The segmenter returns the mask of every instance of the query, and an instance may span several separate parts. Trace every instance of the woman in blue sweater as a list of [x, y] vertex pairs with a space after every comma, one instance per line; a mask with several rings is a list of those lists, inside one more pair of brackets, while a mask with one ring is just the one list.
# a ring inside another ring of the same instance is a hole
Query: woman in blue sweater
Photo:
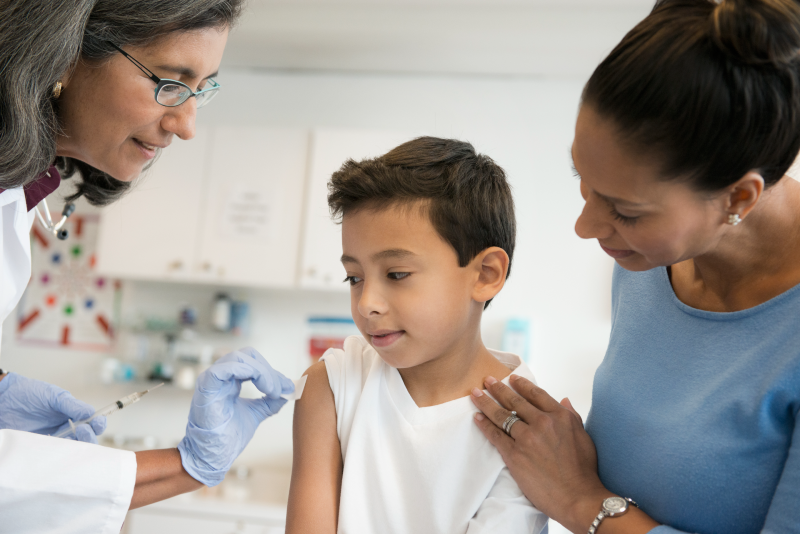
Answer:
[[613, 286], [613, 323], [608, 350], [594, 380], [593, 403], [585, 428], [567, 400], [559, 403], [522, 378], [512, 382], [513, 390], [489, 377], [486, 385], [502, 406], [476, 391], [477, 423], [503, 456], [517, 482], [534, 505], [575, 533], [625, 534], [726, 533], [800, 533], [800, 184], [786, 175], [800, 148], [800, 4], [793, 0], [659, 0], [651, 14], [634, 28], [598, 67], [585, 87], [572, 153], [585, 207], [575, 226], [579, 237], [595, 240], [617, 263]]

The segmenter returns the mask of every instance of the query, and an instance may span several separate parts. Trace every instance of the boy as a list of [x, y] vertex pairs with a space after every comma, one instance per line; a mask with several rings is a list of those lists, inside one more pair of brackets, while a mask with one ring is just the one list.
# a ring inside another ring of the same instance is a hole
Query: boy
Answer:
[[351, 313], [363, 337], [348, 337], [343, 350], [330, 350], [307, 371], [308, 380], [302, 399], [296, 403], [294, 425], [294, 459], [286, 533], [467, 533], [491, 532], [536, 534], [544, 528], [547, 518], [529, 503], [510, 476], [498, 452], [488, 443], [472, 420], [475, 409], [469, 397], [472, 387], [482, 387], [485, 376], [508, 377], [512, 371], [533, 381], [533, 375], [516, 355], [486, 350], [481, 340], [480, 323], [483, 310], [504, 285], [513, 255], [515, 231], [513, 200], [503, 170], [487, 157], [476, 154], [469, 143], [427, 137], [413, 140], [376, 159], [346, 163], [330, 180], [328, 201], [333, 214], [342, 218], [343, 263], [351, 290]]

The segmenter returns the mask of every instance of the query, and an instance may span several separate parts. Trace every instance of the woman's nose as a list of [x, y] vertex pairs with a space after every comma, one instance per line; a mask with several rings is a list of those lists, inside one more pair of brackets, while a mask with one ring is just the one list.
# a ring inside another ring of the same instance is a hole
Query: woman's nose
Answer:
[[364, 318], [372, 316], [385, 314], [388, 308], [387, 303], [381, 294], [377, 285], [368, 283], [365, 279], [358, 304], [358, 311]]
[[161, 123], [163, 129], [176, 135], [183, 140], [189, 140], [195, 137], [195, 124], [197, 111], [196, 98], [189, 98], [187, 101], [180, 105], [172, 108], [168, 108], [168, 112], [163, 117]]
[[600, 206], [597, 200], [590, 195], [584, 194], [586, 200], [582, 211], [575, 224], [575, 231], [578, 236], [583, 239], [606, 239], [612, 236], [615, 231], [613, 225], [608, 222], [608, 210], [604, 211], [602, 206]]

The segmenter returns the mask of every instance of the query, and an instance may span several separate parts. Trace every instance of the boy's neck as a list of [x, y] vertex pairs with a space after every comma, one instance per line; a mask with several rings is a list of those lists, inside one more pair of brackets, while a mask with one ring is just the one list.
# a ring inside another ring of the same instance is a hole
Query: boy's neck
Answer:
[[472, 339], [461, 338], [442, 355], [418, 366], [398, 370], [410, 395], [418, 407], [425, 407], [439, 405], [462, 397], [469, 396], [473, 387], [484, 389], [484, 378], [490, 375], [501, 381], [512, 372], [494, 357], [483, 344], [479, 329]]

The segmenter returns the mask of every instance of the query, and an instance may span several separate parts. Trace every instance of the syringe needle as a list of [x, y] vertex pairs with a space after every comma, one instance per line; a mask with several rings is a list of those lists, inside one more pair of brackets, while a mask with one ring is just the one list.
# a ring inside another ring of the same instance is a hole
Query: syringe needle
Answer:
[[121, 398], [113, 403], [97, 411], [90, 418], [77, 422], [73, 422], [70, 418], [68, 421], [70, 426], [55, 434], [54, 437], [62, 437], [71, 433], [75, 433], [75, 429], [79, 425], [88, 423], [99, 416], [107, 416], [123, 408], [140, 400], [142, 396], [164, 385], [163, 382], [143, 392], [136, 392], [126, 397]]
[[164, 385], [164, 382], [161, 383], [143, 392], [142, 394], [148, 393]]

